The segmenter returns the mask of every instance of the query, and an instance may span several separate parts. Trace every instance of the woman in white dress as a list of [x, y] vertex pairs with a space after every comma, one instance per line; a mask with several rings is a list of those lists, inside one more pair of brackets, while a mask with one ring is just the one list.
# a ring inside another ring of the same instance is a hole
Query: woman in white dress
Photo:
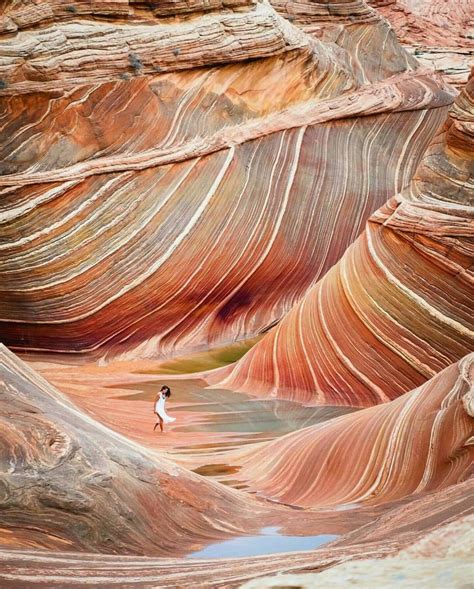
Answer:
[[155, 402], [154, 411], [158, 418], [153, 430], [154, 431], [159, 424], [160, 428], [160, 431], [163, 432], [163, 423], [171, 423], [175, 421], [175, 418], [171, 417], [166, 413], [165, 409], [165, 405], [166, 401], [171, 395], [171, 391], [168, 386], [164, 385], [159, 392]]

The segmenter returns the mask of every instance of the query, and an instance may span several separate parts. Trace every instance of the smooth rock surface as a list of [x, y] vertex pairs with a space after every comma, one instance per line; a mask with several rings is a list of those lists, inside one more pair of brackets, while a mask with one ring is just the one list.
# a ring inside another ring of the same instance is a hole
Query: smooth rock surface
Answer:
[[[183, 554], [200, 546], [205, 542], [227, 537], [240, 529], [244, 533], [252, 528], [258, 531], [260, 525], [255, 518], [261, 509], [253, 501], [251, 505], [232, 490], [200, 477], [145, 449], [106, 428], [79, 411], [57, 390], [0, 344], [0, 468], [1, 510], [0, 535], [2, 544], [59, 550], [93, 551], [111, 554]], [[240, 526], [236, 520], [237, 512], [243, 518]]]
[[339, 261], [284, 318], [235, 365], [210, 375], [209, 380], [230, 389], [294, 399], [311, 404], [325, 403], [367, 406], [392, 399], [422, 383], [472, 350], [474, 343], [474, 327], [472, 310], [473, 276], [473, 165], [474, 77], [456, 100], [446, 124], [427, 150], [410, 185], [371, 216], [364, 232]]
[[474, 353], [445, 370], [417, 389], [391, 402], [333, 419], [323, 424], [302, 429], [248, 451], [244, 449], [239, 456], [232, 458], [232, 463], [243, 467], [234, 477], [246, 482], [250, 489], [268, 498], [299, 507], [357, 506], [363, 503], [383, 503], [456, 484], [470, 476], [474, 454], [472, 440], [474, 421], [470, 406], [474, 392]]
[[382, 587], [389, 589], [409, 589], [443, 587], [449, 587], [453, 589], [465, 589], [474, 583], [474, 573], [470, 559], [474, 558], [474, 536], [472, 529], [474, 522], [474, 516], [467, 516], [457, 521], [447, 524], [428, 534], [407, 549], [401, 551], [395, 556], [382, 560], [362, 560], [342, 564], [317, 574], [282, 575], [251, 581], [242, 585], [242, 589], [315, 589], [323, 587], [330, 589], [344, 589], [349, 586], [360, 587], [364, 589], [378, 589]]
[[[458, 97], [444, 126], [440, 128], [452, 103], [469, 55], [469, 17], [464, 0], [454, 12], [439, 0], [274, 0], [273, 4], [251, 0], [11, 0], [0, 4], [0, 340], [22, 356], [0, 345], [0, 585], [2, 589], [71, 588], [239, 587], [243, 583], [312, 583], [318, 586], [464, 586], [472, 557], [473, 345], [473, 81]], [[176, 422], [154, 432], [153, 400], [163, 381], [174, 390], [168, 407]], [[241, 558], [191, 558], [222, 554], [229, 545]], [[271, 553], [284, 538], [291, 538], [287, 553]]]
[[[363, 2], [348, 3], [349, 14], [360, 13], [356, 34], [338, 45], [329, 37], [315, 38], [278, 15], [268, 4], [248, 4], [238, 11], [219, 4], [186, 16], [180, 3], [165, 5], [178, 16], [168, 19], [156, 3], [71, 3], [69, 10], [52, 1], [35, 3], [35, 11], [27, 12], [24, 2], [14, 2], [6, 12], [11, 23], [0, 37], [2, 160], [0, 224], [0, 327], [3, 342], [15, 350], [93, 359], [165, 358], [251, 338], [269, 329], [324, 275], [358, 236], [371, 213], [410, 182], [418, 162], [453, 98], [453, 93], [438, 76], [419, 68], [402, 48], [387, 23]], [[370, 49], [383, 43], [382, 52]]]

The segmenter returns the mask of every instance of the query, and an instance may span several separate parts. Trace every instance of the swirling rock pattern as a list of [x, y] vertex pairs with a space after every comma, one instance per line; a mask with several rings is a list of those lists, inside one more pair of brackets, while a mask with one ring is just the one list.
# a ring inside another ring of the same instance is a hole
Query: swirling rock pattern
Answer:
[[[93, 351], [101, 346], [118, 352], [131, 347], [136, 355], [163, 354], [249, 336], [280, 317], [314, 280], [332, 266], [358, 231], [373, 206], [371, 186], [352, 183], [351, 170], [356, 165], [361, 172], [377, 165], [388, 188], [376, 196], [384, 201], [392, 188], [407, 181], [416, 153], [428, 138], [426, 130], [410, 141], [393, 133], [393, 116], [374, 119], [378, 134], [392, 146], [388, 153], [376, 148], [366, 126], [370, 119], [285, 131], [205, 158], [138, 172], [97, 175], [81, 182], [71, 181], [40, 190], [36, 187], [22, 190], [25, 206], [16, 206], [4, 234], [8, 238], [3, 244], [2, 330], [5, 344], [32, 349], [59, 351]], [[439, 124], [440, 110], [399, 114], [399, 126]], [[328, 150], [341, 150], [345, 157], [327, 164], [316, 176], [311, 172]], [[359, 203], [352, 224], [343, 211], [354, 202]], [[268, 176], [260, 174], [261, 165], [271, 165]], [[261, 290], [262, 281], [273, 286], [270, 292]], [[288, 272], [296, 276], [289, 289]], [[56, 215], [56, 227], [51, 227], [51, 214]], [[144, 250], [148, 254], [145, 268], [142, 264]], [[325, 224], [321, 223], [321, 211], [325, 211]], [[214, 234], [212, 248], [207, 239]], [[281, 269], [275, 277], [275, 263]], [[357, 147], [352, 157], [350, 145]]]
[[[463, 45], [467, 47], [472, 44], [471, 30], [472, 26], [472, 10], [468, 0], [461, 0], [456, 3], [455, 9], [448, 3], [442, 0], [369, 0], [369, 4], [390, 21], [402, 43], [407, 43], [425, 45], [437, 45], [445, 47]], [[449, 30], [449, 35], [445, 33]]]
[[[260, 527], [251, 523], [262, 508], [223, 486], [217, 485], [181, 468], [105, 428], [80, 412], [46, 381], [0, 344], [0, 502], [2, 513], [0, 528], [1, 543], [26, 547], [128, 554], [166, 555], [184, 553], [203, 542]], [[244, 515], [239, 525], [236, 520], [236, 513]]]
[[322, 586], [328, 589], [344, 589], [349, 585], [363, 589], [382, 586], [387, 589], [442, 586], [447, 584], [451, 587], [462, 589], [465, 585], [466, 579], [472, 578], [472, 568], [468, 559], [474, 558], [474, 538], [472, 532], [474, 516], [465, 516], [454, 522], [449, 523], [428, 534], [408, 548], [401, 551], [394, 556], [383, 560], [377, 559], [345, 563], [318, 574], [286, 575], [279, 575], [277, 579], [273, 578], [256, 579], [242, 585], [242, 589], [296, 589], [315, 589]]
[[340, 59], [344, 60], [357, 79], [362, 83], [374, 82], [405, 71], [413, 71], [418, 69], [420, 63], [402, 48], [392, 28], [386, 20], [363, 0], [304, 0], [296, 2], [292, 0], [273, 0], [272, 4], [281, 15], [315, 38], [338, 47]]
[[153, 23], [151, 19], [144, 22], [132, 18], [124, 23], [114, 18], [111, 22], [86, 19], [59, 21], [18, 32], [0, 40], [0, 76], [3, 83], [1, 93], [6, 94], [12, 91], [16, 93], [63, 89], [81, 84], [119, 79], [121, 75], [144, 74], [189, 68], [271, 56], [306, 46], [309, 41], [297, 29], [290, 26], [265, 4], [255, 4], [251, 13], [218, 13], [201, 17], [198, 21], [173, 23], [163, 22]]
[[[38, 2], [29, 14], [23, 2], [13, 2], [6, 14], [9, 19], [0, 38], [0, 55], [3, 132], [0, 225], [0, 327], [3, 342], [16, 350], [128, 357], [165, 357], [253, 337], [277, 322], [338, 259], [359, 233], [371, 212], [410, 181], [419, 158], [452, 100], [452, 93], [438, 77], [413, 69], [399, 45], [396, 50], [404, 57], [394, 70], [381, 72], [367, 62], [354, 68], [342, 49], [311, 37], [284, 20], [268, 5], [241, 5], [242, 11], [221, 11], [218, 4], [205, 14], [197, 4], [192, 23], [186, 18], [166, 19], [157, 3], [120, 3], [116, 11], [105, 3], [71, 3], [69, 10], [57, 2]], [[392, 63], [389, 49], [379, 63]], [[221, 38], [222, 26], [231, 39]], [[227, 63], [205, 69], [198, 66]], [[349, 205], [355, 214], [345, 215]]]
[[[139, 557], [60, 552], [49, 553], [45, 551], [0, 548], [0, 579], [4, 588], [36, 589], [40, 583], [47, 583], [50, 588], [84, 587], [85, 583], [105, 585], [112, 588], [122, 589], [128, 582], [141, 589], [150, 589], [157, 586], [204, 587], [240, 587], [246, 580], [269, 575], [288, 573], [300, 573], [325, 569], [352, 559], [377, 559], [378, 572], [384, 567], [386, 557], [395, 556], [404, 548], [405, 566], [410, 564], [409, 559], [426, 557], [426, 546], [430, 544], [430, 555], [438, 559], [456, 558], [458, 564], [466, 563], [470, 553], [466, 550], [465, 525], [470, 523], [469, 516], [472, 512], [472, 501], [468, 501], [474, 486], [472, 480], [417, 499], [389, 511], [386, 516], [373, 519], [373, 523], [357, 530], [353, 536], [331, 546], [309, 551], [278, 555], [254, 558], [204, 560]], [[453, 531], [457, 534], [451, 550], [444, 544], [447, 538], [451, 539]], [[445, 524], [454, 518], [459, 521], [458, 525]], [[345, 512], [338, 512], [340, 518]]]
[[455, 86], [462, 87], [467, 81], [474, 53], [474, 28], [471, 3], [467, 0], [459, 0], [454, 7], [448, 2], [436, 0], [370, 0], [370, 4], [377, 8], [380, 13], [389, 20], [403, 46], [416, 56], [417, 60], [426, 67], [433, 68], [442, 73], [446, 80]]
[[270, 577], [251, 581], [242, 585], [242, 589], [266, 589], [284, 587], [303, 589], [315, 589], [322, 586], [328, 589], [340, 589], [345, 585], [363, 588], [382, 586], [386, 589], [398, 589], [402, 587], [433, 587], [447, 585], [461, 589], [465, 586], [466, 579], [470, 577], [472, 568], [470, 562], [474, 556], [474, 544], [472, 530], [474, 516], [470, 515], [445, 525], [429, 533], [406, 549], [400, 551], [395, 556], [382, 560], [362, 560], [342, 564], [318, 574], [288, 575], [279, 575], [277, 579]]
[[[0, 447], [2, 520], [0, 526], [1, 582], [21, 578], [25, 586], [38, 581], [38, 562], [43, 567], [52, 556], [38, 549], [54, 550], [54, 579], [42, 569], [43, 582], [75, 584], [85, 577], [111, 577], [111, 565], [116, 572], [116, 579], [110, 579], [110, 584], [128, 582], [132, 570], [139, 566], [143, 583], [179, 579], [187, 586], [209, 573], [207, 563], [197, 564], [191, 560], [128, 558], [123, 555], [175, 555], [193, 550], [215, 539], [258, 532], [262, 526], [277, 523], [301, 530], [308, 526], [325, 526], [332, 521], [347, 531], [372, 516], [367, 512], [361, 519], [355, 514], [297, 512], [275, 504], [266, 504], [249, 495], [206, 480], [127, 440], [82, 414], [58, 391], [23, 362], [2, 346], [0, 350], [0, 386], [1, 430]], [[399, 516], [397, 506], [376, 522], [379, 527], [364, 526], [365, 547], [360, 545], [361, 534], [353, 537], [351, 532], [335, 551], [323, 551], [317, 555], [302, 553], [289, 563], [286, 556], [271, 556], [264, 559], [242, 559], [238, 565], [233, 561], [221, 561], [210, 582], [211, 586], [228, 583], [294, 566], [297, 561], [303, 568], [311, 561], [326, 566], [352, 555], [386, 554], [413, 541], [404, 531], [407, 506]], [[465, 483], [443, 491], [437, 500], [427, 495], [409, 505], [412, 520], [420, 519], [420, 529], [429, 529], [446, 518], [446, 512], [461, 514], [467, 509]], [[373, 535], [393, 538], [388, 547]], [[395, 529], [399, 539], [393, 540]]]
[[297, 399], [305, 402], [366, 406], [392, 399], [418, 385], [472, 350], [474, 342], [474, 330], [472, 310], [473, 284], [472, 270], [474, 225], [472, 218], [472, 171], [473, 153], [472, 126], [474, 114], [473, 80], [457, 99], [447, 123], [428, 149], [409, 187], [391, 200], [371, 217], [363, 234], [344, 256], [286, 317], [232, 368], [214, 376], [224, 387]]
[[458, 482], [470, 474], [474, 452], [472, 441], [474, 426], [473, 414], [469, 413], [474, 391], [474, 353], [445, 370], [417, 389], [391, 402], [337, 418], [324, 424], [303, 429], [264, 445], [258, 450], [245, 453], [235, 463], [243, 466], [237, 477], [250, 482], [250, 488], [266, 496], [284, 503], [306, 507], [385, 502], [445, 487]]
[[[373, 80], [409, 68], [421, 67], [438, 70], [449, 83], [461, 87], [466, 83], [474, 51], [472, 18], [469, 0], [461, 0], [453, 10], [449, 2], [440, 1], [380, 0], [339, 0], [309, 1], [273, 0], [272, 4], [281, 15], [315, 37], [339, 46], [355, 74], [362, 80]], [[401, 47], [398, 40], [402, 42], [405, 52]], [[379, 47], [384, 48], [382, 57]]]
[[251, 7], [255, 5], [255, 0], [221, 0], [196, 1], [192, 3], [171, 0], [165, 1], [149, 0], [145, 3], [141, 0], [118, 0], [114, 2], [107, 0], [94, 0], [94, 2], [83, 2], [79, 0], [69, 0], [66, 4], [61, 0], [36, 0], [33, 6], [28, 0], [10, 0], [2, 10], [1, 28], [2, 32], [15, 32], [19, 30], [26, 29], [42, 24], [48, 24], [52, 21], [71, 21], [81, 17], [126, 19], [147, 22], [154, 16], [173, 16], [186, 13], [199, 13], [219, 10], [223, 8]]
[[[39, 353], [53, 372], [57, 353], [119, 360], [155, 358], [219, 345], [265, 332], [304, 296], [302, 302], [234, 368], [214, 374], [215, 380], [229, 376], [230, 386], [320, 403], [367, 405], [394, 398], [461, 357], [473, 342], [470, 323], [472, 236], [471, 216], [472, 86], [459, 98], [442, 133], [432, 140], [454, 94], [440, 77], [423, 69], [399, 44], [389, 24], [362, 0], [275, 3], [280, 15], [269, 4], [245, 0], [150, 1], [14, 0], [2, 5], [0, 23], [0, 164], [0, 327], [2, 340], [15, 349]], [[87, 417], [23, 362], [0, 345], [0, 577], [2, 586], [80, 586], [83, 582], [111, 586], [236, 586], [252, 576], [331, 566], [349, 558], [384, 557], [412, 544], [420, 534], [470, 512], [473, 356], [469, 356], [402, 398], [291, 434], [270, 444], [219, 453], [219, 461], [232, 458], [236, 476], [274, 502], [203, 478], [126, 439]], [[278, 524], [284, 533], [336, 532], [343, 535], [331, 546], [312, 553], [202, 562], [177, 558], [216, 540], [258, 533], [263, 526]], [[332, 271], [371, 213], [395, 193], [372, 217], [365, 233]], [[69, 368], [72, 381], [86, 374], [87, 362]], [[411, 183], [420, 156], [432, 144]]]

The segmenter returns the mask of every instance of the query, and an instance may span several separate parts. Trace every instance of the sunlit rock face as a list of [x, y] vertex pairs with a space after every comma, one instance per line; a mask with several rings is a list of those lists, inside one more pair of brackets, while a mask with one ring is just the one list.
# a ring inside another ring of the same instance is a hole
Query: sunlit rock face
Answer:
[[[452, 93], [437, 76], [419, 70], [375, 11], [358, 2], [357, 51], [376, 55], [376, 61], [351, 52], [352, 42], [336, 44], [324, 33], [319, 40], [282, 19], [268, 4], [238, 3], [197, 5], [122, 2], [68, 3], [47, 1], [34, 4], [11, 2], [4, 11], [0, 50], [2, 138], [1, 150], [0, 327], [3, 342], [16, 350], [102, 357], [167, 357], [255, 336], [277, 322], [338, 259], [359, 234], [371, 212], [409, 183], [417, 164], [452, 101]], [[369, 50], [370, 43], [380, 46], [379, 27], [391, 38], [382, 51]]]
[[381, 503], [446, 487], [464, 480], [470, 473], [474, 452], [470, 439], [473, 431], [474, 353], [448, 368], [420, 387], [391, 402], [334, 419], [329, 422], [297, 431], [242, 455], [235, 463], [243, 465], [238, 476], [247, 481], [251, 489], [282, 503], [307, 507], [334, 506], [344, 504]]
[[369, 0], [369, 4], [374, 7], [390, 22], [403, 46], [418, 59], [423, 66], [435, 69], [441, 72], [445, 79], [455, 86], [461, 87], [466, 83], [474, 54], [474, 22], [472, 16], [472, 3], [468, 0], [459, 0], [453, 5], [442, 0]]
[[472, 268], [474, 227], [472, 221], [473, 188], [472, 181], [474, 147], [472, 133], [474, 110], [473, 79], [457, 99], [446, 124], [430, 145], [409, 187], [390, 200], [371, 217], [363, 234], [348, 250], [344, 256], [284, 319], [232, 368], [214, 376], [222, 385], [241, 390], [296, 399], [304, 402], [366, 406], [392, 399], [422, 383], [472, 350], [474, 341], [472, 306], [473, 279]]
[[171, 71], [271, 56], [307, 46], [308, 42], [298, 30], [291, 27], [266, 5], [243, 2], [242, 12], [214, 10], [209, 16], [204, 14], [198, 4], [188, 9], [198, 17], [189, 21], [186, 17], [171, 20], [164, 18], [176, 16], [171, 2], [167, 14], [156, 14], [151, 3], [147, 7], [135, 9], [134, 2], [113, 4], [108, 10], [100, 9], [100, 2], [91, 7], [79, 1], [65, 8], [64, 3], [45, 1], [37, 5], [38, 19], [34, 19], [34, 8], [29, 22], [21, 17], [29, 18], [28, 3], [21, 3], [24, 8], [16, 8], [15, 3], [7, 9], [3, 17], [19, 23], [12, 37], [11, 31], [5, 31], [1, 44], [2, 53], [6, 57], [0, 67], [4, 87], [15, 88], [17, 93], [60, 89], [90, 83], [166, 71]]
[[1, 517], [0, 530], [1, 544], [34, 548], [130, 554], [180, 555], [206, 541], [224, 537], [237, 529], [253, 529], [258, 508], [254, 505], [250, 510], [246, 501], [231, 490], [208, 481], [140, 447], [99, 424], [79, 411], [58, 391], [6, 348], [0, 345], [0, 463]]

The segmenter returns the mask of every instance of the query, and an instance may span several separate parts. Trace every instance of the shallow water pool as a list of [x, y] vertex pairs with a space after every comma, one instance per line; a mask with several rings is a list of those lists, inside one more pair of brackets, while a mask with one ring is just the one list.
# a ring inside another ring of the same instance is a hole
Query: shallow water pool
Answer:
[[329, 534], [310, 536], [288, 536], [280, 534], [277, 527], [266, 527], [261, 530], [261, 534], [256, 536], [242, 536], [209, 545], [205, 548], [199, 551], [189, 554], [187, 558], [236, 558], [309, 550], [317, 548], [338, 538], [338, 536]]

